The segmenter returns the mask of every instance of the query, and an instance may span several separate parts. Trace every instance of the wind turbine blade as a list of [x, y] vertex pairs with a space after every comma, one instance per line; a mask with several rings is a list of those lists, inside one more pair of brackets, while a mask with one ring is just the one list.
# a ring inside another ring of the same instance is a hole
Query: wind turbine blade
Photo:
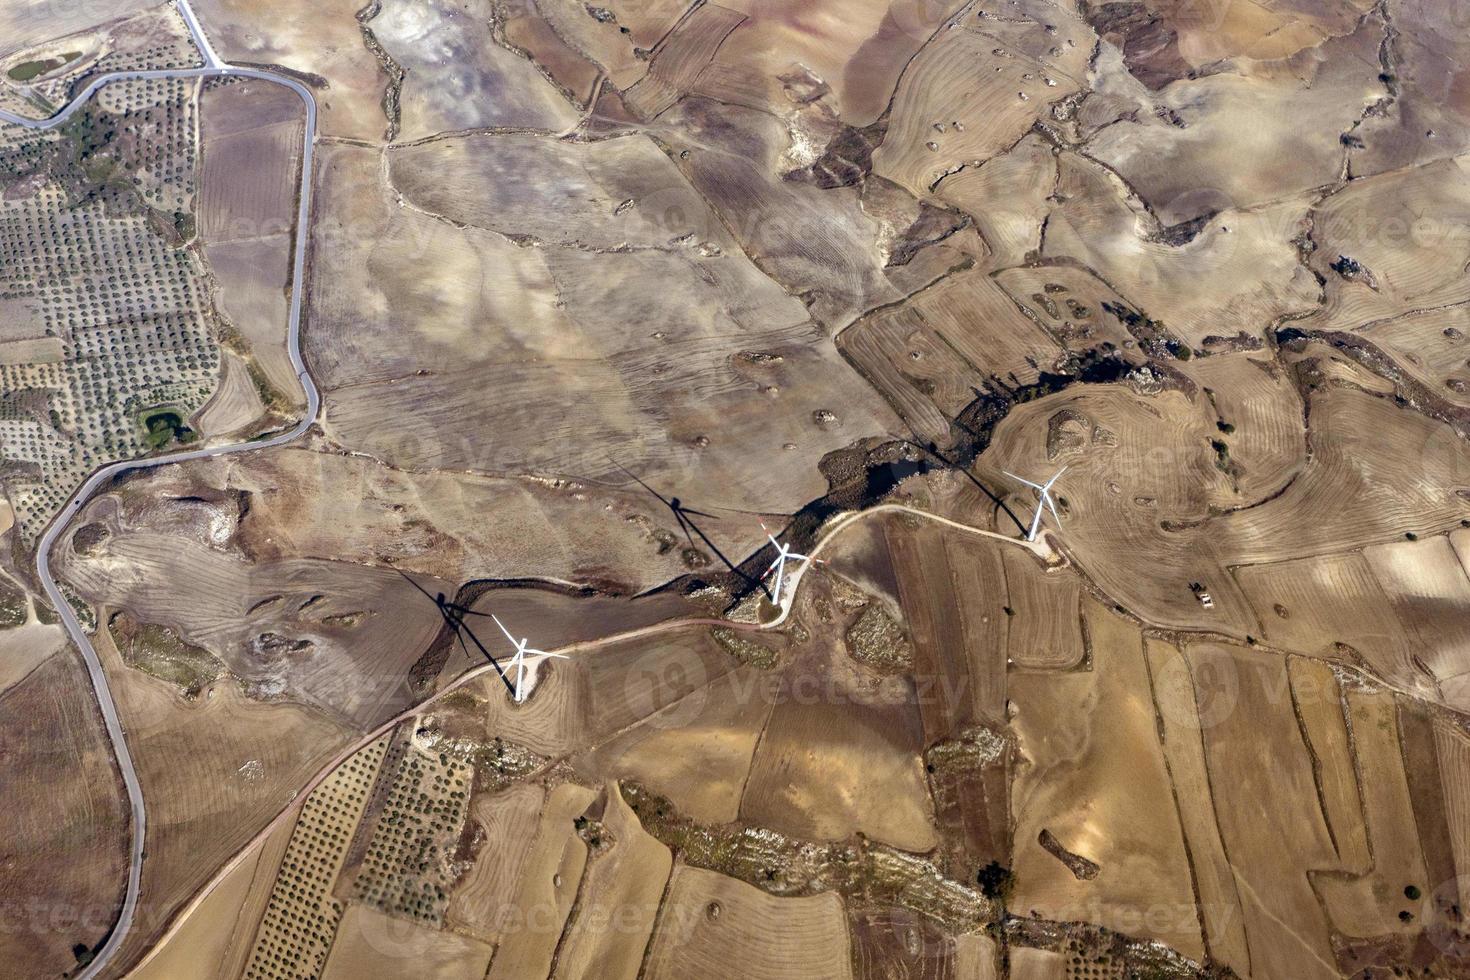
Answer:
[[786, 552], [786, 558], [793, 560], [810, 561], [809, 556], [803, 554], [792, 552]]
[[1007, 476], [1027, 486], [1038, 490], [1042, 489], [1041, 485], [1033, 482], [1009, 472], [1010, 471], [1001, 471]]
[[762, 578], [769, 576], [771, 572], [784, 562], [784, 556], [779, 555], [768, 567], [762, 574]]
[[530, 656], [534, 656], [542, 658], [561, 659], [571, 659], [566, 654], [555, 653], [534, 649], [529, 649], [525, 652]]
[[778, 561], [774, 590], [775, 600], [778, 606], [780, 605], [782, 592], [781, 592], [784, 573], [785, 559], [784, 553]]
[[518, 652], [521, 645], [500, 620], [491, 613], [491, 617], [512, 645], [518, 647]]
[[1068, 466], [1064, 466], [1046, 482], [1044, 489], [1049, 490], [1056, 481], [1062, 475], [1066, 472]]
[[1048, 493], [1043, 496], [1046, 506], [1051, 512], [1058, 525], [1061, 523], [1060, 515], [1057, 511], [1050, 493]]

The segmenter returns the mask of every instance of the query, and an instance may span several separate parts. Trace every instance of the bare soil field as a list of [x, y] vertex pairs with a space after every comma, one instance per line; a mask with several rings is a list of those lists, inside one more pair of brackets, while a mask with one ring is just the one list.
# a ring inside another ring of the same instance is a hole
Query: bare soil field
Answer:
[[356, 14], [361, 7], [353, 0], [316, 7], [311, 18], [294, 17], [291, 5], [238, 0], [203, 0], [194, 8], [221, 57], [233, 63], [278, 65], [308, 78], [321, 91], [319, 99], [324, 134], [368, 140], [381, 139], [388, 128], [381, 100], [389, 82], [374, 54], [365, 43]]
[[240, 432], [250, 426], [266, 413], [266, 407], [250, 374], [250, 367], [238, 356], [227, 352], [222, 357], [223, 375], [220, 385], [209, 402], [190, 421], [196, 424], [204, 440]]
[[286, 703], [264, 704], [248, 699], [227, 679], [209, 686], [192, 702], [184, 700], [175, 686], [125, 666], [106, 636], [93, 639], [110, 674], [119, 710], [139, 756], [138, 775], [149, 803], [149, 829], [156, 834], [142, 882], [142, 899], [155, 911], [131, 938], [130, 952], [141, 953], [185, 902], [293, 799], [298, 789], [351, 738], [352, 732], [321, 712]]
[[[1338, 976], [1330, 946], [1328, 923], [1307, 872], [1332, 868], [1337, 858], [1319, 806], [1310, 754], [1292, 715], [1289, 683], [1283, 662], [1257, 659], [1247, 650], [1202, 642], [1184, 648], [1196, 687], [1228, 685], [1234, 708], [1217, 710], [1218, 721], [1203, 728], [1205, 753], [1213, 778], [1220, 835], [1234, 868], [1253, 975]], [[1263, 800], [1273, 803], [1262, 811]], [[1254, 732], [1248, 740], [1243, 728]]]
[[[68, 972], [102, 942], [120, 903], [127, 862], [127, 807], [121, 784], [114, 774], [101, 718], [92, 702], [85, 673], [75, 655], [66, 650], [47, 659], [0, 697], [0, 750], [5, 786], [26, 787], [48, 802], [45, 807], [17, 807], [0, 858], [0, 880], [3, 884], [4, 955], [11, 969], [30, 975]], [[35, 883], [40, 879], [47, 882], [42, 902]]]
[[[198, 222], [200, 242], [217, 288], [213, 298], [216, 311], [224, 318], [227, 346], [250, 367], [246, 374], [228, 367], [217, 400], [236, 406], [227, 418], [233, 432], [252, 421], [238, 422], [251, 407], [259, 418], [269, 409], [281, 412], [305, 399], [286, 353], [290, 251], [293, 242], [304, 116], [299, 97], [285, 88], [249, 79], [207, 87], [201, 99], [201, 187]], [[262, 405], [251, 405], [251, 391]]]
[[[1010, 683], [1020, 757], [1012, 799], [1016, 822], [1016, 909], [1056, 920], [1068, 921], [1090, 906], [1101, 909], [1101, 924], [1138, 934], [1120, 923], [1142, 921], [1147, 911], [1159, 912], [1145, 924], [1144, 933], [1197, 960], [1203, 947], [1190, 890], [1189, 860], [1156, 727], [1141, 635], [1129, 624], [1089, 603], [1084, 613], [1091, 642], [1092, 671], [1067, 676], [1018, 674]], [[1069, 811], [1060, 800], [1087, 799], [1088, 807]]]
[[[365, 0], [310, 5], [198, 0], [193, 9], [225, 59], [289, 72], [319, 104], [312, 227], [292, 230], [303, 118], [292, 96], [262, 82], [128, 81], [51, 134], [0, 126], [0, 562], [17, 586], [0, 597], [0, 760], [16, 813], [0, 866], [9, 907], [100, 911], [1, 933], [8, 967], [59, 975], [92, 955], [122, 894], [126, 819], [86, 687], [50, 610], [31, 605], [34, 536], [86, 474], [110, 460], [182, 444], [161, 405], [203, 440], [247, 439], [291, 417], [304, 400], [283, 342], [292, 234], [309, 248], [302, 347], [323, 411], [293, 445], [136, 472], [100, 489], [61, 536], [53, 562], [103, 653], [148, 804], [143, 909], [109, 974], [161, 977], [724, 978], [1315, 978], [1467, 975], [1464, 880], [1470, 872], [1470, 474], [1468, 41], [1452, 4], [1017, 0]], [[48, 113], [97, 72], [195, 62], [174, 8], [21, 3], [0, 15], [0, 105]], [[484, 661], [512, 649], [488, 613], [558, 658], [536, 663], [520, 701]], [[777, 597], [756, 586], [773, 554], [767, 534], [816, 559]], [[1022, 482], [1058, 475], [1038, 541], [1021, 542], [1038, 497]]]
[[489, 0], [467, 4], [407, 2], [403, 0], [388, 0], [366, 26], [405, 75], [398, 103], [401, 114], [400, 139], [415, 140], [446, 132], [495, 128], [533, 129], [560, 132], [569, 129], [580, 119], [575, 107], [529, 62], [501, 43], [494, 28], [502, 12]]
[[[414, 587], [393, 571], [317, 560], [288, 560], [258, 565], [200, 542], [172, 534], [114, 526], [102, 550], [68, 563], [68, 577], [85, 596], [126, 606], [142, 622], [162, 624], [221, 659], [245, 696], [261, 701], [282, 697], [325, 710], [349, 727], [370, 728], [406, 704], [408, 671], [442, 626], [433, 603], [417, 601]], [[234, 501], [227, 501], [199, 518], [217, 530]], [[189, 569], [187, 581], [173, 582], [163, 569]]]
[[[701, 869], [682, 866], [675, 869], [648, 962], [648, 977], [666, 978], [719, 974], [742, 980], [765, 980], [792, 975], [827, 978], [851, 977], [847, 930], [839, 902], [831, 894], [809, 898], [774, 898], [749, 885]], [[783, 940], [773, 945], [760, 939], [778, 930]]]
[[740, 808], [740, 819], [804, 839], [842, 840], [856, 833], [907, 851], [926, 853], [939, 843], [928, 804], [923, 765], [924, 729], [909, 686], [862, 669], [835, 642], [843, 633], [824, 627], [825, 639], [787, 652], [791, 661], [774, 692], [774, 704], [753, 757]]
[[[218, 883], [177, 921], [169, 938], [156, 946], [128, 976], [143, 980], [169, 980], [194, 970], [210, 980], [229, 980], [242, 972], [254, 942], [255, 932], [267, 906], [272, 885], [294, 829], [292, 821], [283, 821], [276, 830], [240, 854], [237, 865], [219, 878]], [[212, 974], [206, 964], [215, 964]]]
[[654, 929], [659, 905], [673, 867], [670, 850], [644, 830], [616, 787], [605, 789], [605, 805], [599, 820], [614, 841], [609, 849], [595, 856], [587, 870], [579, 900], [558, 956], [554, 975], [569, 980], [637, 978], [641, 970], [644, 954]]
[[[568, 245], [522, 248], [503, 238], [498, 218], [480, 209], [492, 185], [451, 161], [485, 142], [483, 138], [442, 141], [391, 155], [390, 182], [400, 159], [421, 159], [414, 173], [460, 172], [463, 179], [426, 189], [382, 187], [376, 155], [355, 147], [334, 148], [325, 156], [327, 209], [359, 215], [357, 225], [318, 227], [317, 274], [332, 286], [316, 291], [308, 354], [328, 384], [326, 432], [340, 442], [398, 467], [468, 470], [495, 475], [576, 475], [629, 485], [623, 465], [651, 483], [710, 506], [762, 511], [790, 510], [823, 490], [815, 468], [742, 469], [752, 454], [795, 454], [810, 461], [887, 426], [890, 417], [877, 398], [850, 393], [839, 406], [830, 399], [849, 373], [798, 304], [767, 279], [728, 242], [708, 255], [704, 236], [668, 247], [598, 252]], [[613, 140], [571, 152], [550, 140], [521, 146], [551, 171], [544, 185], [526, 189], [529, 209], [541, 194], [578, 202], [577, 217], [599, 210], [560, 182], [586, 182], [591, 166], [616, 176], [612, 160], [637, 160], [647, 187], [681, 182], [668, 161], [643, 141]], [[501, 437], [492, 448], [470, 434], [492, 420]], [[613, 187], [600, 191], [610, 212], [633, 191]], [[651, 293], [638, 284], [651, 279], [681, 285]], [[639, 238], [656, 230], [635, 214], [631, 229]], [[404, 283], [412, 299], [391, 280], [410, 268], [417, 270]], [[680, 237], [683, 228], [657, 233], [662, 246]], [[731, 417], [749, 417], [753, 426], [730, 426]], [[370, 228], [372, 235], [340, 234], [348, 228]], [[412, 206], [397, 208], [390, 201], [399, 193]], [[487, 334], [477, 323], [501, 324]], [[405, 346], [405, 330], [419, 339]]]
[[110, 21], [127, 17], [154, 5], [150, 0], [124, 0], [120, 3], [91, 3], [59, 4], [44, 0], [23, 0], [8, 6], [0, 18], [0, 58], [41, 43], [102, 26]]

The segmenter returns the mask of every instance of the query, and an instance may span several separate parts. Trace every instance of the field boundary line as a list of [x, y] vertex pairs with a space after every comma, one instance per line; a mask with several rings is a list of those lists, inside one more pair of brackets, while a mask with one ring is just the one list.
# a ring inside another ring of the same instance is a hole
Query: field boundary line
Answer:
[[[304, 786], [296, 790], [288, 804], [230, 858], [190, 900], [175, 913], [167, 929], [130, 974], [146, 965], [178, 932], [191, 915], [246, 858], [248, 854], [296, 814], [306, 799], [348, 759], [370, 743], [454, 692], [490, 674], [492, 665], [484, 664], [465, 671], [448, 684], [359, 737], [326, 763]], [[1043, 559], [1057, 554], [1044, 541], [1030, 542], [973, 526], [903, 504], [889, 503], [846, 514], [830, 524], [811, 552], [815, 558], [843, 531], [872, 515], [903, 513], [921, 517], [956, 530], [1019, 547]], [[784, 625], [790, 610], [788, 606], [779, 617], [766, 623], [752, 623], [709, 617], [670, 620], [590, 640], [576, 641], [548, 652], [572, 655], [600, 647], [703, 626], [727, 628], [747, 632], [768, 632]], [[812, 565], [808, 561], [793, 576], [792, 589], [793, 603], [804, 573]]]

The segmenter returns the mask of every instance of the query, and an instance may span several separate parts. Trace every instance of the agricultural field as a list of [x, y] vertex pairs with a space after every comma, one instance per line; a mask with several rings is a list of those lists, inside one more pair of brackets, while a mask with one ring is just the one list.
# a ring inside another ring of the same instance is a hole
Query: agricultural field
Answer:
[[[13, 819], [0, 854], [0, 955], [10, 975], [152, 980], [724, 980], [1190, 980], [1470, 976], [1470, 84], [1465, 2], [1060, 0], [176, 0], [103, 4], [12, 0], [0, 6], [0, 761]], [[124, 459], [146, 463], [85, 486], [92, 473]]]

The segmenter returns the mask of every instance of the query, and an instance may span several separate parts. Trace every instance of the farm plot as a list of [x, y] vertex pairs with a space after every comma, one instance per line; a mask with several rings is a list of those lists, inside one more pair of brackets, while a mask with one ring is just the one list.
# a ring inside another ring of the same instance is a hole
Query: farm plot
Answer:
[[924, 767], [925, 734], [914, 689], [907, 679], [882, 675], [855, 662], [840, 646], [844, 629], [813, 622], [812, 640], [782, 654], [789, 661], [773, 689], [773, 704], [752, 760], [740, 807], [740, 819], [796, 837], [815, 840], [843, 840], [856, 833], [907, 851], [925, 854], [939, 844], [929, 807]]
[[1168, 354], [1178, 350], [1181, 343], [1173, 333], [1143, 316], [1110, 286], [1085, 269], [1059, 263], [1003, 269], [995, 273], [994, 278], [1020, 309], [1065, 348], [1073, 353], [1099, 352], [1124, 358], [1130, 364], [1143, 363], [1143, 353], [1136, 350], [1141, 342], [1156, 353]]
[[1434, 162], [1399, 175], [1382, 175], [1352, 182], [1320, 204], [1313, 219], [1319, 244], [1311, 263], [1324, 278], [1327, 299], [1321, 311], [1306, 324], [1325, 329], [1367, 328], [1371, 340], [1373, 323], [1412, 312], [1450, 306], [1470, 299], [1470, 289], [1461, 273], [1470, 256], [1470, 237], [1463, 232], [1470, 215], [1470, 182], [1465, 174], [1470, 164], [1464, 157]]
[[613, 782], [604, 787], [605, 803], [599, 821], [613, 838], [610, 850], [597, 856], [588, 867], [575, 912], [557, 960], [555, 975], [566, 980], [637, 980], [672, 867], [672, 857], [668, 848], [645, 831]]
[[1395, 696], [1386, 692], [1349, 691], [1346, 695], [1347, 712], [1359, 771], [1373, 775], [1361, 780], [1363, 812], [1373, 859], [1371, 871], [1359, 877], [1340, 879], [1325, 877], [1317, 883], [1328, 915], [1337, 933], [1352, 937], [1406, 937], [1423, 931], [1413, 912], [1406, 920], [1400, 913], [1416, 904], [1407, 900], [1406, 888], [1424, 889], [1418, 882], [1428, 880], [1408, 781], [1405, 776]]
[[[804, 898], [776, 898], [738, 880], [699, 868], [680, 866], [675, 869], [650, 950], [646, 976], [659, 979], [719, 975], [735, 980], [769, 980], [794, 975], [830, 978], [851, 978], [846, 920], [840, 898], [830, 893]], [[779, 935], [779, 942], [766, 941]]]
[[[1040, 0], [1018, 5], [989, 1], [967, 7], [963, 20], [938, 34], [906, 68], [895, 90], [887, 134], [873, 156], [873, 172], [902, 186], [917, 196], [939, 184], [948, 174], [996, 157], [1018, 141], [1038, 120], [1050, 116], [1050, 104], [1078, 91], [1086, 74], [1088, 54], [1096, 38], [1082, 18]], [[986, 70], [973, 70], [980, 61], [992, 65]]]
[[[1021, 758], [1012, 795], [1016, 830], [1014, 907], [1064, 922], [1083, 917], [1100, 924], [1156, 939], [1197, 960], [1203, 952], [1183, 832], [1157, 731], [1141, 634], [1135, 627], [1089, 600], [1083, 608], [1091, 639], [1092, 671], [1062, 675], [1018, 673], [1010, 679], [1009, 692], [1018, 712], [1013, 723]], [[1090, 800], [1084, 810], [1067, 801]]]
[[[1068, 460], [1072, 467], [1059, 484], [1063, 538], [1092, 578], [1116, 600], [1152, 623], [1195, 629], [1207, 621], [1244, 635], [1261, 636], [1270, 619], [1253, 609], [1226, 569], [1337, 552], [1444, 530], [1470, 516], [1470, 504], [1456, 492], [1467, 487], [1464, 449], [1448, 428], [1360, 390], [1332, 387], [1312, 393], [1308, 407], [1313, 454], [1280, 492], [1247, 506], [1236, 497], [1213, 440], [1230, 443], [1215, 427], [1219, 417], [1201, 392], [1192, 403], [1173, 390], [1152, 397], [1123, 396], [1124, 389], [1088, 387], [1021, 405], [999, 426], [981, 465], [1023, 474], [1051, 472]], [[1094, 438], [1059, 442], [1052, 436], [1073, 421], [1074, 412]], [[1189, 586], [1199, 582], [1213, 597], [1213, 607], [1206, 611]], [[1149, 564], [1147, 570], [1127, 570], [1133, 554]]]
[[283, 980], [321, 976], [345, 909], [331, 893], [386, 751], [389, 736], [383, 736], [349, 758], [310, 794], [302, 807], [283, 858], [243, 976], [245, 980]]
[[370, 826], [364, 825], [365, 850], [352, 873], [351, 900], [385, 914], [408, 921], [425, 923], [437, 929], [443, 922], [455, 877], [452, 855], [466, 817], [474, 766], [464, 760], [427, 749], [409, 738], [405, 744], [393, 746], [390, 769], [380, 778], [385, 798], [375, 809]]
[[[1264, 499], [1284, 488], [1305, 462], [1307, 449], [1301, 402], [1286, 371], [1265, 358], [1245, 352], [1220, 354], [1196, 360], [1179, 368], [1199, 385], [1216, 416], [1212, 445], [1217, 453], [1217, 466], [1225, 466], [1239, 496], [1237, 507]], [[1223, 449], [1214, 446], [1214, 442], [1223, 443]]]
[[[655, 710], [644, 719], [572, 760], [574, 767], [589, 778], [602, 777], [636, 781], [674, 802], [680, 810], [701, 823], [724, 824], [738, 819], [742, 798], [750, 778], [752, 758], [773, 708], [772, 677], [755, 667], [745, 666], [711, 681], [708, 685], [676, 699], [651, 701]], [[655, 670], [678, 670], [679, 662], [653, 665]]]
[[439, 613], [394, 571], [319, 560], [298, 559], [256, 564], [191, 539], [141, 529], [130, 531], [113, 525], [108, 542], [90, 556], [67, 555], [63, 574], [86, 597], [127, 608], [139, 621], [167, 625], [185, 640], [215, 654], [249, 697], [260, 699], [284, 698], [324, 709], [351, 727], [369, 727], [395, 711], [410, 697], [408, 670], [441, 628]]
[[524, 914], [520, 927], [509, 931], [496, 949], [486, 980], [517, 980], [529, 976], [549, 976], [559, 943], [578, 896], [590, 848], [579, 832], [586, 811], [597, 795], [591, 790], [572, 783], [562, 783], [548, 794], [529, 852], [513, 908]]
[[[1235, 60], [1199, 77], [1161, 77], [1156, 84], [1173, 83], [1152, 92], [1146, 75], [1127, 62], [1131, 53], [1149, 48], [1140, 33], [1118, 47], [1104, 47], [1093, 85], [1107, 93], [1088, 122], [1098, 130], [1087, 141], [1087, 153], [1128, 178], [1128, 182], [1166, 226], [1180, 226], [1218, 211], [1245, 209], [1288, 198], [1338, 179], [1344, 164], [1344, 139], [1369, 105], [1384, 94], [1377, 51], [1385, 27], [1378, 15], [1371, 13], [1333, 37], [1314, 37], [1312, 51], [1275, 58], [1268, 54]], [[1248, 215], [1228, 222], [1231, 238], [1254, 220]], [[1109, 33], [1108, 15], [1098, 6], [1096, 16], [1100, 33]], [[1120, 17], [1119, 32], [1127, 37], [1128, 23]], [[1274, 238], [1283, 248], [1292, 234]], [[1186, 67], [1169, 69], [1169, 74], [1190, 72]], [[1269, 211], [1253, 212], [1270, 222]]]
[[655, 50], [647, 72], [625, 95], [625, 103], [639, 118], [652, 119], [665, 111], [692, 88], [723, 42], [746, 18], [743, 13], [715, 4], [706, 4], [692, 8], [659, 43]]
[[475, 980], [483, 976], [492, 952], [488, 946], [447, 931], [437, 931], [411, 925], [368, 907], [353, 905], [342, 915], [322, 976], [323, 980], [389, 980], [410, 975], [421, 980]]
[[[1174, 244], [1140, 232], [1146, 221], [1143, 203], [1127, 197], [1116, 176], [1094, 162], [1066, 152], [1059, 157], [1059, 186], [1067, 202], [1051, 212], [1043, 256], [1081, 261], [1115, 286], [1133, 306], [1173, 331], [1191, 348], [1203, 348], [1210, 337], [1260, 336], [1264, 326], [1286, 315], [1304, 313], [1315, 308], [1319, 287], [1309, 271], [1301, 265], [1292, 241], [1304, 227], [1308, 209], [1306, 198], [1270, 204], [1248, 213], [1225, 209], [1210, 217], [1188, 241]], [[1198, 289], [1181, 290], [1172, 286], [1180, 282], [1198, 283]]]
[[1007, 152], [982, 163], [979, 167], [966, 167], [945, 177], [934, 189], [935, 197], [973, 216], [980, 234], [992, 252], [991, 263], [1000, 268], [1012, 268], [1026, 261], [1028, 256], [1041, 250], [1043, 225], [1050, 208], [1047, 200], [1057, 180], [1056, 151], [1038, 136], [1028, 135]]
[[[1249, 975], [1250, 955], [1244, 928], [1238, 885], [1217, 824], [1216, 805], [1200, 731], [1215, 720], [1220, 712], [1232, 708], [1219, 684], [1197, 685], [1179, 647], [1157, 640], [1145, 639], [1145, 653], [1164, 756], [1197, 893], [1197, 911], [1205, 954], [1242, 975]], [[1323, 779], [1338, 789], [1356, 782], [1350, 760], [1343, 756], [1325, 757]], [[1314, 717], [1327, 714], [1328, 702], [1319, 698], [1303, 711], [1321, 709]]]
[[[57, 338], [63, 351], [59, 362], [49, 350], [35, 363], [0, 365], [0, 386], [11, 405], [26, 408], [8, 413], [0, 453], [13, 462], [6, 481], [22, 544], [28, 546], [87, 471], [108, 460], [143, 455], [174, 441], [198, 437], [184, 422], [208, 401], [219, 374], [220, 356], [208, 326], [209, 300], [200, 263], [181, 244], [193, 220], [195, 83], [187, 80], [146, 80], [110, 85], [58, 132], [38, 136], [14, 127], [0, 133], [0, 183], [10, 189], [0, 210], [0, 291], [24, 313], [18, 336]], [[156, 419], [173, 420], [171, 425], [150, 425]]]
[[[128, 855], [128, 808], [113, 768], [110, 748], [79, 660], [68, 652], [51, 657], [0, 696], [0, 774], [8, 787], [24, 787], [44, 804], [14, 806], [0, 853], [1, 912], [7, 927], [0, 936], [0, 952], [11, 969], [35, 975], [67, 973], [103, 942], [120, 905]], [[71, 910], [65, 921], [51, 918], [49, 912], [59, 908]]]
[[[256, 697], [305, 696], [326, 708], [367, 721], [391, 701], [407, 670], [442, 625], [432, 603], [407, 599], [420, 593], [392, 570], [299, 557], [294, 552], [257, 562], [240, 548], [240, 520], [248, 511], [248, 497], [228, 490], [155, 502], [144, 495], [99, 498], [83, 513], [83, 525], [62, 551], [60, 566], [82, 591], [101, 602], [126, 605], [137, 621], [169, 627], [180, 639], [209, 651]], [[350, 649], [367, 658], [342, 675], [328, 661]], [[403, 611], [384, 620], [378, 615], [388, 604]], [[189, 567], [185, 581], [173, 580], [167, 572]]]
[[1263, 657], [1241, 648], [1197, 642], [1184, 648], [1196, 688], [1228, 690], [1228, 699], [1216, 707], [1202, 733], [1221, 837], [1232, 864], [1243, 911], [1252, 974], [1266, 976], [1332, 977], [1338, 975], [1330, 945], [1330, 926], [1308, 878], [1309, 871], [1334, 869], [1337, 859], [1318, 801], [1311, 759], [1292, 711], [1290, 685], [1284, 661]]
[[[1020, 406], [997, 429], [995, 441], [982, 459], [994, 486], [1015, 486], [1002, 470], [1031, 478], [1069, 468], [1057, 486], [1062, 536], [1087, 571], [1114, 599], [1134, 609], [1143, 588], [1150, 592], [1146, 617], [1155, 622], [1201, 623], [1202, 608], [1187, 586], [1192, 581], [1210, 586], [1216, 604], [1209, 622], [1238, 624], [1243, 633], [1256, 629], [1249, 611], [1203, 548], [1183, 548], [1165, 527], [1190, 526], [1208, 517], [1213, 503], [1234, 503], [1237, 498], [1210, 442], [1219, 436], [1207, 398], [1171, 390], [1143, 399], [1128, 387], [1110, 385], [1075, 389]], [[1094, 561], [1090, 536], [1110, 539], [1108, 561]], [[1130, 553], [1150, 563], [1146, 578], [1124, 570]], [[1017, 493], [1011, 507], [1018, 512], [1029, 510], [1035, 498]]]
[[[903, 71], [931, 33], [962, 6], [963, 0], [948, 0], [913, 8], [896, 7], [885, 0], [866, 0], [856, 3], [828, 0], [812, 3], [798, 17], [750, 0], [727, 0], [721, 5], [748, 17], [721, 45], [712, 63], [702, 72], [695, 90], [751, 107], [779, 112], [791, 107], [787, 91], [809, 85], [831, 90], [833, 115], [847, 125], [860, 128], [872, 125], [882, 114]], [[793, 77], [792, 66], [803, 67]]]
[[[601, 68], [580, 50], [570, 44], [553, 29], [547, 16], [542, 14], [535, 0], [529, 0], [515, 8], [502, 11], [502, 40], [513, 49], [523, 52], [562, 92], [572, 103], [582, 109], [592, 104], [596, 94], [594, 90], [602, 80]], [[654, 6], [643, 3], [640, 8]]]
[[227, 325], [221, 333], [246, 369], [245, 379], [265, 406], [279, 411], [305, 399], [286, 351], [291, 246], [293, 242], [304, 113], [299, 97], [282, 87], [254, 80], [233, 80], [207, 86], [201, 99], [201, 154], [199, 236], [216, 290], [212, 301]]
[[449, 899], [445, 920], [449, 927], [463, 934], [490, 943], [499, 944], [506, 930], [516, 926], [515, 918], [509, 914], [529, 856], [527, 848], [501, 846], [506, 841], [528, 841], [534, 837], [540, 813], [546, 801], [546, 790], [539, 785], [520, 783], [492, 792], [477, 793], [470, 803], [466, 828], [472, 840], [481, 840], [470, 867], [459, 878]]
[[8, 4], [0, 19], [0, 57], [8, 56], [32, 46], [94, 28], [109, 20], [134, 14], [154, 5], [150, 0], [127, 0], [102, 7], [90, 4], [57, 4], [42, 0], [21, 0], [13, 4]]
[[170, 937], [156, 944], [127, 976], [140, 980], [166, 980], [187, 974], [202, 980], [236, 980], [242, 973], [253, 944], [256, 930], [267, 906], [276, 873], [294, 829], [291, 821], [284, 821], [271, 834], [249, 848], [234, 868], [226, 873], [210, 893], [202, 897], [172, 927]]
[[921, 439], [945, 445], [951, 440], [951, 421], [975, 398], [974, 391], [994, 381], [1013, 388], [1036, 383], [1041, 372], [1054, 370], [1062, 349], [1017, 308], [1003, 290], [983, 272], [955, 274], [918, 294], [905, 304], [870, 315], [845, 330], [839, 337], [838, 348], [872, 381]]
[[[806, 103], [790, 122], [704, 97], [685, 97], [646, 130], [674, 152], [681, 172], [760, 269], [791, 296], [801, 298], [813, 320], [834, 335], [870, 310], [901, 301], [949, 274], [969, 268], [986, 253], [967, 216], [931, 205], [891, 181], [869, 177], [871, 152], [880, 133], [835, 129], [830, 93], [818, 86], [820, 96]], [[691, 221], [672, 208], [668, 219], [675, 228]], [[793, 144], [792, 127], [801, 126], [802, 137]]]
[[1364, 145], [1352, 148], [1350, 160], [1353, 176], [1368, 176], [1395, 171], [1405, 172], [1453, 154], [1462, 154], [1470, 143], [1470, 130], [1462, 106], [1443, 96], [1440, 81], [1456, 74], [1468, 55], [1464, 34], [1447, 27], [1455, 8], [1442, 4], [1404, 6], [1393, 13], [1395, 27], [1405, 39], [1395, 59], [1396, 92], [1392, 110], [1382, 115], [1369, 114], [1355, 132]]
[[[687, 542], [667, 508], [639, 487], [636, 494], [582, 483], [496, 478], [451, 473], [408, 474], [362, 458], [292, 447], [255, 454], [195, 462], [135, 477], [129, 484], [139, 502], [195, 496], [241, 495], [250, 505], [237, 530], [239, 545], [263, 561], [324, 554], [361, 564], [387, 563], [454, 583], [483, 579], [535, 579], [591, 586], [614, 595], [639, 594], [684, 571]], [[704, 524], [711, 540], [731, 554], [760, 533], [758, 523], [728, 518]], [[669, 602], [671, 597], [649, 597], [651, 606]], [[537, 612], [547, 616], [555, 610], [543, 605]]]
[[1460, 408], [1470, 408], [1470, 344], [1465, 340], [1470, 327], [1470, 305], [1458, 304], [1447, 308], [1408, 314], [1392, 319], [1376, 321], [1363, 328], [1363, 336], [1390, 355], [1397, 364], [1432, 391]]

